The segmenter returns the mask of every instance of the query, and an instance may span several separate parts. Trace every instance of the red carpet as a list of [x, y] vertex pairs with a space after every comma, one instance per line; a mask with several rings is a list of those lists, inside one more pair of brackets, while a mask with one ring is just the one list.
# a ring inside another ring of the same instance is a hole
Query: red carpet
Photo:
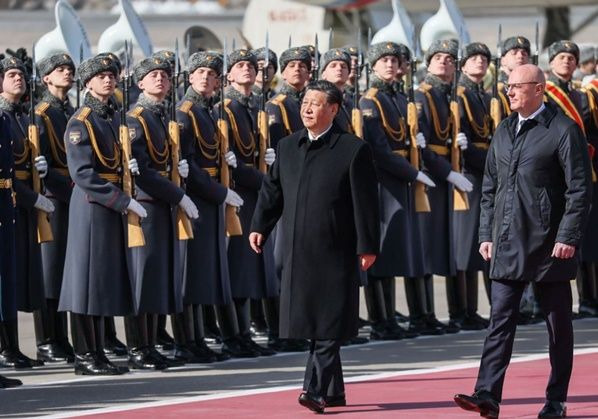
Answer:
[[[364, 418], [477, 418], [479, 414], [460, 410], [451, 399], [456, 392], [471, 393], [477, 374], [477, 367], [457, 370], [420, 374], [401, 375], [378, 380], [350, 383], [346, 384], [348, 407], [326, 409], [326, 413], [343, 417]], [[125, 418], [172, 417], [183, 418], [190, 417], [213, 418], [314, 418], [314, 414], [297, 405], [299, 389], [241, 396], [152, 407], [143, 407], [131, 410], [92, 415], [96, 417]], [[544, 401], [543, 396], [549, 370], [549, 360], [541, 360], [512, 363], [507, 373], [500, 418], [535, 418]], [[568, 402], [568, 418], [598, 418], [598, 353], [576, 355]]]

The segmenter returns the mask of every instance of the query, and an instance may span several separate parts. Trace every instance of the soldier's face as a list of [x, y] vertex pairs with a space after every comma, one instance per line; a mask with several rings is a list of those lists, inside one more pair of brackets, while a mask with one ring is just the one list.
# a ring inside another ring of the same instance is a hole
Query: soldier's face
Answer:
[[310, 78], [310, 73], [307, 65], [302, 61], [297, 60], [293, 60], [288, 63], [284, 69], [281, 74], [284, 80], [290, 85], [300, 90]]
[[24, 94], [26, 90], [26, 82], [25, 77], [22, 71], [17, 69], [11, 69], [6, 71], [4, 75], [3, 85], [3, 91], [11, 95], [19, 96]]
[[105, 71], [98, 74], [93, 77], [87, 82], [86, 86], [92, 94], [97, 98], [101, 100], [106, 100], [113, 94], [116, 87], [116, 78], [115, 74], [109, 71]]
[[481, 54], [476, 54], [467, 59], [463, 66], [462, 71], [466, 74], [473, 77], [483, 77], [486, 73], [489, 64], [486, 56]]
[[144, 91], [144, 93], [160, 97], [165, 97], [170, 89], [170, 79], [167, 72], [161, 69], [157, 69], [149, 72], [138, 84], [140, 89]]
[[[258, 63], [258, 70], [257, 74], [256, 79], [257, 82], [261, 83], [263, 78], [263, 69], [265, 61], [266, 60], [259, 60]], [[266, 76], [266, 80], [264, 81], [268, 82], [272, 80], [274, 76], [275, 72], [274, 64], [270, 63], [267, 67], [267, 71], [265, 75]]]
[[374, 73], [382, 80], [386, 82], [390, 82], [394, 81], [399, 68], [400, 63], [398, 57], [393, 55], [388, 55], [382, 57], [375, 62], [373, 68]]
[[44, 83], [49, 86], [54, 86], [60, 88], [70, 88], [73, 83], [73, 71], [71, 67], [66, 65], [64, 65], [56, 68], [50, 73], [43, 77]]
[[529, 55], [526, 49], [519, 48], [515, 48], [508, 51], [501, 59], [501, 65], [503, 66], [510, 72], [519, 66], [529, 63]]
[[349, 75], [349, 68], [346, 62], [342, 61], [331, 61], [326, 67], [322, 73], [322, 78], [333, 83], [337, 85], [343, 85], [347, 82]]
[[239, 85], [252, 85], [255, 83], [256, 75], [256, 70], [252, 63], [248, 61], [241, 61], [232, 66], [227, 76], [227, 78], [231, 83], [235, 83]]
[[194, 72], [189, 75], [189, 80], [195, 91], [205, 96], [211, 96], [216, 88], [218, 80], [217, 73], [213, 69], [205, 67], [198, 67]]
[[319, 133], [321, 132], [331, 125], [338, 111], [338, 105], [328, 103], [326, 93], [315, 90], [308, 90], [304, 96], [301, 106], [301, 118], [304, 126], [314, 132]]
[[428, 72], [444, 80], [450, 80], [453, 76], [455, 69], [455, 60], [452, 55], [445, 53], [435, 53], [432, 57], [428, 66]]
[[557, 54], [550, 63], [550, 66], [553, 73], [562, 78], [569, 80], [572, 76], [577, 66], [577, 62], [575, 57], [572, 53], [562, 52]]

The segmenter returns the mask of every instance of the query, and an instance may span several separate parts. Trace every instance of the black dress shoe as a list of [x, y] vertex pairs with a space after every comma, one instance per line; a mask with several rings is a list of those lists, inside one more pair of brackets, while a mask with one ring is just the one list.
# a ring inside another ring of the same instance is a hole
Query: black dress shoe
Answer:
[[213, 357], [216, 362], [221, 362], [229, 359], [232, 357], [228, 354], [226, 354], [212, 350], [207, 344], [204, 338], [201, 338], [193, 343], [195, 344], [190, 346], [191, 351], [197, 354]]
[[187, 346], [175, 345], [174, 354], [174, 359], [179, 360], [187, 364], [198, 364], [211, 363], [216, 361], [215, 357], [209, 356], [210, 355], [197, 354], [192, 351]]
[[160, 362], [164, 364], [169, 368], [183, 366], [185, 363], [181, 360], [176, 359], [167, 357], [160, 353], [154, 346], [149, 346], [149, 356], [159, 363]]
[[364, 344], [369, 343], [369, 339], [365, 337], [356, 336], [343, 342], [343, 346], [347, 346]]
[[42, 344], [37, 346], [37, 359], [46, 362], [67, 362], [70, 358], [72, 363], [74, 356], [67, 354], [61, 346], [57, 343], [48, 343], [46, 344]]
[[33, 367], [32, 363], [25, 359], [18, 357], [15, 350], [10, 349], [6, 349], [0, 353], [0, 368], [28, 369]]
[[551, 401], [547, 401], [539, 413], [537, 418], [565, 418], [567, 410], [565, 402]]
[[174, 347], [175, 343], [173, 338], [169, 335], [165, 329], [161, 329], [159, 330], [158, 330], [156, 347], [164, 351], [169, 351], [174, 349]]
[[346, 400], [345, 394], [339, 394], [341, 395], [331, 396], [327, 396], [325, 397], [325, 401], [326, 407], [340, 407], [345, 406], [347, 405]]
[[476, 313], [465, 316], [460, 327], [464, 330], [481, 330], [486, 329], [489, 325], [489, 321], [480, 316]]
[[104, 363], [100, 362], [95, 354], [91, 353], [87, 353], [83, 355], [76, 355], [74, 365], [74, 371], [76, 375], [119, 375], [119, 373], [115, 370], [106, 366]]
[[589, 304], [587, 304], [583, 303], [579, 305], [578, 314], [579, 318], [593, 317], [597, 317], [598, 315], [598, 308], [595, 307]]
[[10, 388], [20, 386], [23, 384], [20, 380], [10, 378], [0, 375], [0, 388]]
[[128, 365], [130, 369], [139, 370], [163, 370], [169, 367], [166, 364], [150, 356], [148, 348], [136, 348], [129, 351], [128, 361]]
[[417, 321], [410, 321], [409, 326], [407, 330], [411, 332], [417, 333], [422, 336], [437, 335], [441, 335], [445, 334], [444, 328], [437, 326], [430, 325], [422, 319]]
[[267, 324], [266, 324], [264, 319], [257, 318], [259, 319], [252, 320], [250, 323], [250, 331], [252, 336], [260, 336], [260, 337], [268, 335], [268, 329]]
[[387, 323], [386, 328], [391, 332], [399, 335], [403, 337], [401, 338], [411, 339], [416, 337], [420, 334], [416, 332], [415, 331], [406, 329], [399, 325], [395, 320], [391, 319], [387, 321]]
[[299, 404], [317, 413], [324, 413], [324, 408], [326, 407], [326, 403], [323, 397], [310, 394], [311, 393], [304, 392], [298, 397]]
[[407, 316], [397, 311], [395, 311], [395, 317], [396, 321], [401, 323], [405, 323], [409, 321], [409, 316]]
[[277, 352], [302, 352], [308, 349], [306, 347], [303, 340], [297, 339], [284, 339], [277, 337], [269, 337], [267, 347]]
[[103, 350], [96, 352], [96, 357], [99, 362], [104, 364], [107, 368], [113, 371], [114, 371], [115, 375], [121, 375], [130, 372], [129, 368], [125, 366], [119, 366], [115, 364], [106, 357]]
[[106, 355], [122, 356], [126, 356], [128, 352], [126, 345], [123, 343], [115, 336], [110, 337], [106, 336], [103, 350]]
[[372, 323], [371, 327], [370, 336], [370, 340], [388, 341], [391, 340], [400, 340], [404, 338], [404, 335], [399, 331], [395, 330], [391, 330], [388, 326], [386, 321], [381, 321], [383, 322]]
[[500, 409], [499, 404], [488, 391], [477, 391], [471, 396], [463, 394], [455, 394], [454, 399], [455, 403], [460, 407], [465, 410], [479, 412], [481, 417], [492, 419], [497, 419], [499, 416], [499, 411]]
[[234, 337], [229, 339], [225, 339], [222, 345], [222, 353], [230, 355], [233, 358], [254, 358], [260, 356], [259, 352], [251, 348], [241, 345], [241, 341], [238, 337]]
[[241, 345], [249, 349], [253, 350], [259, 354], [259, 356], [271, 356], [276, 354], [277, 352], [270, 348], [261, 346], [254, 341], [248, 334], [247, 336], [241, 336]]

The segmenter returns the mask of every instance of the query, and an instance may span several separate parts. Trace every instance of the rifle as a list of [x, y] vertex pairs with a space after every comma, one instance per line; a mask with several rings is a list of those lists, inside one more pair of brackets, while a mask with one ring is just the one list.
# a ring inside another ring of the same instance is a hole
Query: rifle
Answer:
[[314, 65], [312, 71], [312, 81], [317, 81], [319, 77], [320, 61], [318, 40], [318, 36], [316, 32], [315, 38]]
[[[366, 91], [369, 89], [370, 85], [370, 66], [369, 62], [365, 64], [366, 80]], [[372, 36], [371, 27], [368, 27], [368, 31], [367, 36], [368, 37], [367, 42], [368, 42], [367, 46], [368, 50], [371, 46]]]
[[188, 34], [186, 39], [185, 46], [186, 51], [185, 60], [185, 69], [183, 73], [183, 82], [184, 94], [186, 93], [190, 85], [188, 68], [188, 64], [189, 58], [191, 54], [190, 43], [191, 34]]
[[[460, 116], [457, 89], [458, 91], [458, 82], [460, 78], [461, 72], [462, 49], [459, 43], [456, 67], [451, 94], [450, 108], [451, 118], [452, 116], [453, 131], [451, 149], [451, 165], [453, 171], [461, 173], [461, 167], [462, 153], [457, 141], [457, 137], [460, 131]], [[453, 209], [456, 211], [463, 211], [469, 209], [469, 205], [467, 193], [459, 190], [458, 188], [454, 187], [454, 201]]]
[[[221, 163], [220, 168], [220, 181], [223, 186], [230, 188], [232, 183], [228, 164], [224, 155], [229, 151], [229, 131], [228, 124], [224, 117], [224, 111], [225, 102], [224, 89], [226, 81], [228, 60], [226, 46], [226, 38], [223, 47], [223, 68], [221, 77], [220, 90], [221, 101], [219, 111], [219, 116], [217, 124], [219, 138]], [[235, 207], [226, 204], [225, 211], [225, 225], [226, 233], [229, 237], [242, 235], [242, 226]]]
[[359, 105], [360, 96], [359, 87], [359, 80], [361, 76], [361, 69], [363, 64], [363, 60], [361, 44], [361, 34], [362, 33], [358, 32], [358, 37], [357, 41], [358, 45], [358, 49], [357, 53], [358, 55], [357, 62], [355, 70], [355, 75], [353, 84], [354, 90], [353, 103], [353, 107], [351, 115], [351, 122], [355, 135], [363, 139], [363, 123], [362, 114]]
[[500, 65], [500, 61], [502, 53], [502, 39], [502, 27], [499, 23], [498, 32], [497, 51], [494, 63], [495, 69], [493, 81], [492, 92], [492, 98], [490, 104], [490, 113], [493, 123], [494, 131], [497, 127], [501, 120], [501, 108], [498, 89], [498, 77]]
[[267, 165], [265, 161], [265, 153], [270, 144], [269, 134], [268, 117], [265, 108], [267, 100], [267, 74], [269, 70], [269, 38], [268, 33], [266, 33], [265, 52], [265, 59], [262, 70], [262, 90], [260, 108], [257, 117], [259, 136], [259, 148], [258, 167], [260, 172], [267, 173]]
[[[77, 76], [76, 83], [76, 108], [79, 109], [80, 105], [80, 100], [81, 88], [82, 88], [80, 76]], [[79, 63], [80, 65], [83, 60], [83, 41], [81, 41], [79, 48]]]
[[[29, 94], [30, 98], [28, 136], [31, 152], [32, 176], [33, 189], [35, 193], [40, 194], [43, 192], [43, 188], [42, 181], [34, 164], [36, 159], [40, 154], [40, 147], [39, 130], [35, 122], [35, 117], [34, 100], [36, 84], [37, 74], [35, 62], [35, 46], [32, 49], [32, 73], [30, 81], [30, 90]], [[37, 237], [38, 243], [49, 242], [54, 240], [50, 222], [47, 213], [41, 210], [37, 210]]]
[[[415, 79], [417, 68], [417, 57], [420, 55], [419, 46], [416, 39], [415, 31], [413, 31], [413, 41], [414, 51], [413, 51], [410, 65], [409, 82], [407, 113], [407, 123], [409, 128], [410, 140], [409, 160], [412, 166], [419, 171], [422, 166], [422, 159], [420, 150], [417, 145], [416, 136], [419, 131], [418, 120], [418, 113], [415, 101]], [[414, 182], [415, 208], [416, 212], [430, 212], [431, 209], [425, 185], [420, 182]]]
[[[171, 150], [171, 162], [172, 166], [171, 173], [171, 181], [178, 187], [184, 187], [180, 176], [178, 172], [178, 166], [180, 158], [180, 133], [179, 126], [176, 119], [176, 104], [177, 96], [176, 92], [177, 88], [180, 69], [180, 65], [178, 53], [178, 38], [175, 44], [175, 61], [174, 68], [171, 69], [171, 89], [170, 112], [170, 120], [168, 126], [169, 135]], [[177, 234], [179, 240], [188, 240], [193, 238], [193, 228], [190, 220], [181, 208], [177, 207], [176, 223], [177, 225]]]
[[535, 50], [534, 54], [532, 58], [532, 62], [534, 65], [538, 65], [539, 49], [539, 23], [540, 22], [536, 21], [535, 30]]
[[[126, 119], [129, 98], [128, 93], [129, 63], [127, 45], [127, 41], [125, 41], [125, 64], [123, 79], [123, 103], [120, 112], [119, 140], [122, 149], [121, 162], [123, 173], [123, 190], [126, 195], [132, 198], [136, 197], [134, 177], [129, 169], [129, 162], [131, 158], [131, 140]], [[128, 248], [144, 246], [145, 242], [144, 234], [140, 224], [140, 217], [132, 211], [128, 211], [127, 216], [128, 244]]]

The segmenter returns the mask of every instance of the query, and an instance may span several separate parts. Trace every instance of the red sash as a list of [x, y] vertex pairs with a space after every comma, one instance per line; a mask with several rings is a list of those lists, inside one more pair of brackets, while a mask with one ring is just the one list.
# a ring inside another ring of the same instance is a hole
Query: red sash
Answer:
[[582, 117], [574, 104], [569, 97], [562, 89], [552, 82], [548, 81], [546, 83], [546, 92], [549, 97], [565, 112], [565, 114], [575, 121], [581, 129], [585, 136], [585, 129]]

